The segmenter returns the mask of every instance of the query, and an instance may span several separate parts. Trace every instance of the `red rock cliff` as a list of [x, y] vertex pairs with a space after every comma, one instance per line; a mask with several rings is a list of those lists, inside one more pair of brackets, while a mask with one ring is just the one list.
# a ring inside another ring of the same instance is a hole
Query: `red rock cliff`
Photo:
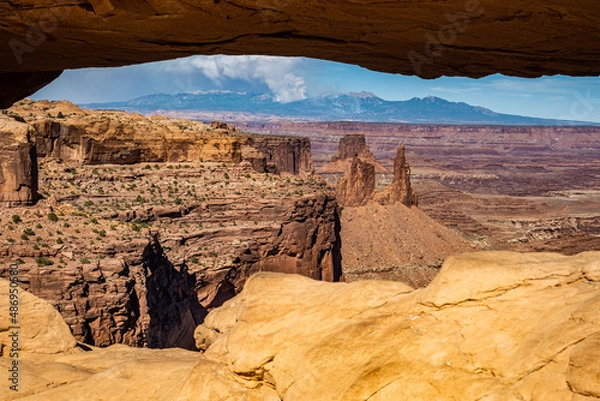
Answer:
[[418, 198], [416, 192], [412, 189], [410, 181], [410, 168], [406, 160], [404, 145], [397, 148], [397, 154], [394, 160], [394, 174], [392, 184], [385, 188], [382, 194], [377, 196], [375, 200], [384, 205], [399, 202], [407, 206], [418, 206]]
[[383, 205], [399, 202], [407, 206], [417, 206], [418, 202], [416, 194], [410, 185], [410, 168], [406, 159], [404, 146], [398, 147], [396, 156], [394, 160], [394, 172], [392, 184], [380, 192], [375, 189], [377, 168], [383, 169], [375, 159], [366, 144], [364, 135], [351, 134], [340, 138], [338, 152], [332, 157], [331, 162], [318, 171], [322, 174], [329, 175], [339, 174], [341, 169], [346, 174], [336, 184], [336, 195], [341, 205], [346, 206], [355, 206], [364, 205], [370, 201], [376, 201]]
[[341, 160], [343, 160], [357, 156], [367, 158], [374, 158], [367, 146], [365, 136], [361, 134], [350, 134], [346, 135], [340, 139], [337, 153], [332, 157], [331, 162], [335, 162]]
[[[259, 270], [298, 274], [324, 281], [339, 281], [341, 274], [340, 227], [337, 202], [325, 184], [308, 184], [269, 175], [252, 173], [250, 167], [236, 169], [220, 165], [204, 175], [196, 169], [172, 170], [139, 169], [136, 190], [150, 189], [150, 182], [196, 179], [194, 185], [204, 188], [229, 178], [231, 187], [271, 185], [283, 193], [262, 198], [260, 192], [246, 191], [242, 194], [211, 198], [180, 206], [162, 207], [144, 204], [134, 210], [120, 211], [101, 208], [93, 209], [98, 223], [89, 223], [90, 216], [55, 198], [57, 213], [61, 214], [57, 223], [38, 217], [31, 208], [21, 208], [2, 213], [1, 221], [15, 213], [23, 217], [23, 222], [17, 226], [17, 233], [27, 227], [34, 229], [36, 236], [43, 237], [40, 247], [33, 247], [29, 239], [0, 243], [0, 276], [7, 277], [9, 264], [20, 259], [20, 278], [27, 289], [54, 304], [64, 317], [78, 340], [95, 346], [106, 346], [116, 343], [157, 348], [170, 347], [193, 348], [192, 332], [209, 309], [217, 307], [241, 291], [248, 277]], [[69, 180], [86, 192], [67, 201], [80, 206], [91, 203], [85, 184], [97, 189], [104, 182], [125, 182], [133, 177], [128, 167], [112, 167], [123, 170], [122, 175], [65, 173], [55, 177], [55, 183]], [[153, 228], [134, 235], [126, 228], [133, 222], [152, 224]], [[44, 217], [52, 210], [45, 201], [34, 207]], [[115, 198], [130, 197], [123, 188], [116, 193]], [[288, 195], [289, 188], [298, 188], [302, 195]], [[36, 222], [44, 224], [44, 230], [35, 229]], [[62, 192], [62, 185], [56, 192], [51, 190], [53, 197]], [[58, 234], [65, 239], [56, 243]], [[76, 234], [67, 236], [76, 227]], [[103, 200], [113, 196], [105, 193]], [[90, 171], [94, 167], [81, 167]]]
[[314, 170], [311, 153], [311, 144], [309, 139], [305, 138], [289, 137], [267, 136], [252, 136], [250, 139], [251, 146], [259, 151], [264, 155], [266, 163], [266, 170], [273, 173], [287, 173], [295, 175], [301, 174], [303, 175], [312, 174]]
[[0, 118], [0, 204], [12, 206], [33, 204], [37, 198], [37, 186], [38, 182], [37, 171], [37, 161], [35, 151], [35, 146], [30, 139], [31, 129], [28, 125], [2, 114]]
[[25, 100], [16, 104], [9, 110], [10, 114], [25, 121], [33, 127], [32, 139], [36, 142], [38, 157], [58, 158], [64, 161], [76, 161], [83, 164], [128, 164], [146, 162], [174, 162], [197, 161], [241, 162], [241, 148], [248, 145], [248, 136], [232, 136], [229, 128], [212, 127], [198, 122], [165, 118], [160, 116], [148, 117], [116, 111], [98, 111], [84, 110], [69, 102], [55, 102]]
[[375, 168], [372, 164], [363, 161], [356, 155], [352, 161], [348, 174], [337, 183], [336, 188], [336, 195], [340, 203], [344, 206], [357, 206], [366, 204], [372, 197], [375, 191]]

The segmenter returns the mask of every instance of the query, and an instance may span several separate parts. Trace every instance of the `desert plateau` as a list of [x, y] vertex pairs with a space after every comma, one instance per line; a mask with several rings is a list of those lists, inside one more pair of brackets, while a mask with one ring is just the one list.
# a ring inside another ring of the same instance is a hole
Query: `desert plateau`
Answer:
[[0, 371], [0, 401], [600, 401], [600, 2], [589, 0], [518, 1], [458, 0], [406, 2], [344, 1], [146, 0], [16, 0], [0, 3]]

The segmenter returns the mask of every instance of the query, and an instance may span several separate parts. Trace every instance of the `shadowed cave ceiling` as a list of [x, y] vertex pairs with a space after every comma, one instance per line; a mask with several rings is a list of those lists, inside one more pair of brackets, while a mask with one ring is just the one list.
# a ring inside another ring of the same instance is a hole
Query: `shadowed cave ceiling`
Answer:
[[63, 69], [74, 68], [119, 66], [200, 54], [251, 54], [311, 57], [359, 65], [373, 70], [432, 78], [443, 76], [480, 77], [496, 73], [524, 77], [559, 74], [583, 76], [600, 75], [600, 2], [593, 0], [518, 1], [514, 0], [390, 0], [384, 1], [348, 0], [231, 0], [126, 0], [65, 0], [60, 2], [45, 0], [15, 0], [0, 2], [0, 107], [6, 107], [55, 79]]

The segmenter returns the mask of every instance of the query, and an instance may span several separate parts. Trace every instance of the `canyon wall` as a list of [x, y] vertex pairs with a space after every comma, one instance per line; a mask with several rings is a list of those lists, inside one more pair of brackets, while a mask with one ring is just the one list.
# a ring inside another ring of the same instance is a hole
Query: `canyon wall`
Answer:
[[358, 156], [354, 156], [346, 175], [336, 183], [336, 196], [341, 205], [346, 206], [355, 206], [367, 204], [372, 199], [375, 189], [375, 167], [370, 163], [362, 161]]
[[368, 146], [378, 160], [393, 160], [400, 144], [420, 154], [430, 157], [448, 157], [464, 155], [464, 152], [477, 146], [480, 152], [487, 150], [487, 164], [504, 153], [513, 155], [521, 153], [530, 155], [539, 153], [541, 157], [550, 151], [561, 152], [572, 152], [586, 158], [600, 151], [599, 141], [600, 127], [561, 126], [557, 127], [530, 126], [420, 125], [384, 123], [340, 122], [293, 122], [265, 123], [237, 122], [238, 127], [253, 132], [307, 137], [311, 140], [313, 156], [317, 168], [322, 167], [330, 161], [331, 156], [337, 152], [340, 139], [349, 134], [361, 134], [365, 136]]
[[283, 173], [309, 175], [313, 172], [310, 141], [306, 138], [254, 135], [240, 132], [232, 125], [216, 121], [209, 126], [199, 122], [165, 118], [157, 116], [147, 118], [140, 115], [114, 111], [98, 111], [84, 110], [69, 102], [33, 102], [27, 99], [16, 104], [8, 110], [9, 114], [32, 125], [32, 138], [39, 158], [55, 158], [66, 162], [73, 161], [88, 165], [170, 162], [225, 162], [238, 163], [246, 159], [260, 172]]
[[182, 120], [173, 120], [157, 116], [148, 118], [135, 114], [110, 111], [90, 111], [82, 109], [68, 102], [35, 102], [24, 100], [13, 106], [8, 112], [12, 115], [17, 116], [31, 125], [33, 129], [32, 139], [35, 143], [38, 158], [56, 158], [66, 161], [74, 161], [85, 164], [129, 164], [147, 162], [175, 162], [196, 161], [241, 162], [241, 148], [248, 145], [248, 137], [233, 137], [229, 128], [214, 128], [201, 123]]
[[341, 215], [341, 230], [343, 270], [344, 280], [349, 282], [372, 279], [401, 281], [415, 288], [424, 287], [435, 278], [444, 259], [450, 255], [473, 250], [475, 246], [460, 235], [430, 218], [418, 208], [418, 198], [410, 183], [410, 168], [406, 159], [404, 146], [397, 147], [392, 182], [380, 191], [376, 189], [377, 174], [377, 165], [382, 169], [370, 151], [363, 134], [351, 134], [340, 138], [337, 152], [325, 166], [318, 170], [329, 183], [333, 184], [331, 178], [341, 175], [335, 186], [337, 200], [343, 207]]
[[[330, 182], [335, 183], [344, 173], [328, 173], [331, 155], [336, 153], [339, 140], [346, 134], [363, 135], [373, 154], [388, 169], [392, 169], [399, 145], [406, 145], [406, 157], [411, 166], [412, 184], [419, 195], [418, 204], [423, 211], [446, 226], [451, 227], [487, 249], [540, 250], [551, 250], [570, 254], [598, 248], [598, 238], [592, 233], [598, 230], [592, 227], [600, 209], [596, 188], [600, 188], [600, 127], [559, 126], [555, 127], [531, 126], [490, 126], [422, 125], [344, 122], [319, 123], [284, 122], [267, 124], [238, 124], [244, 128], [274, 133], [310, 137], [313, 148], [313, 159], [318, 171]], [[392, 174], [376, 174], [376, 189], [382, 190], [393, 182]], [[582, 225], [574, 222], [591, 221]]]
[[312, 174], [314, 170], [311, 152], [311, 145], [310, 140], [306, 138], [271, 136], [252, 136], [250, 139], [250, 145], [262, 153], [265, 157], [267, 165], [266, 170], [275, 173], [287, 173], [295, 175], [303, 175]]
[[330, 184], [335, 184], [338, 198], [342, 206], [355, 206], [364, 205], [370, 201], [375, 201], [383, 205], [399, 202], [409, 207], [418, 205], [417, 195], [411, 187], [410, 178], [410, 168], [406, 159], [404, 146], [398, 147], [394, 163], [392, 183], [381, 191], [376, 191], [377, 176], [386, 175], [387, 171], [376, 160], [366, 143], [365, 136], [361, 134], [350, 134], [340, 138], [337, 152], [331, 159], [329, 163], [317, 170]]
[[319, 280], [338, 281], [341, 276], [340, 228], [337, 201], [325, 183], [313, 177], [310, 141], [304, 138], [262, 137], [238, 132], [235, 127], [217, 121], [209, 126], [202, 123], [113, 112], [84, 110], [70, 103], [23, 100], [0, 116], [0, 136], [2, 201], [15, 207], [33, 203], [37, 194], [38, 174], [37, 157], [41, 162], [39, 183], [43, 201], [29, 209], [0, 210], [0, 275], [7, 276], [9, 262], [18, 261], [26, 288], [43, 298], [51, 300], [64, 317], [78, 340], [101, 347], [120, 342], [134, 346], [193, 348], [192, 331], [208, 312], [240, 292], [248, 276], [260, 270], [300, 274]]
[[340, 139], [337, 152], [331, 159], [331, 164], [341, 160], [351, 159], [355, 157], [355, 156], [368, 159], [375, 159], [367, 146], [364, 135], [349, 134]]
[[36, 202], [38, 181], [37, 172], [37, 160], [35, 152], [35, 146], [31, 139], [32, 131], [28, 125], [0, 113], [0, 204], [9, 206], [28, 205]]
[[382, 204], [390, 204], [398, 202], [409, 207], [418, 205], [418, 196], [411, 186], [410, 177], [410, 168], [406, 160], [404, 145], [397, 148], [397, 154], [394, 160], [394, 170], [392, 183], [383, 190], [381, 194], [376, 195], [376, 201]]
[[[34, 251], [30, 247], [0, 246], [0, 256], [13, 260], [33, 257], [67, 259], [66, 266], [39, 266], [32, 262], [21, 265], [20, 276], [26, 289], [50, 302], [58, 309], [78, 340], [96, 346], [106, 346], [116, 343], [155, 348], [174, 347], [193, 348], [192, 331], [203, 319], [209, 309], [219, 306], [239, 292], [250, 275], [258, 271], [269, 271], [299, 274], [324, 281], [338, 281], [341, 275], [339, 233], [339, 222], [334, 199], [321, 197], [282, 205], [255, 205], [245, 210], [246, 215], [228, 216], [239, 221], [255, 213], [271, 213], [270, 220], [279, 221], [277, 225], [251, 230], [200, 230], [185, 238], [169, 237], [169, 233], [164, 231], [147, 240], [141, 239], [123, 243], [111, 242], [99, 248], [80, 249], [84, 256], [73, 261], [73, 251], [57, 247], [47, 250]], [[195, 257], [193, 251], [185, 262], [180, 258], [186, 250], [200, 250], [212, 246], [228, 246], [234, 237], [236, 242], [245, 242], [246, 249], [240, 251], [226, 264], [211, 269], [192, 262]], [[0, 264], [0, 276], [8, 278], [8, 264]], [[216, 211], [220, 205], [213, 204]], [[83, 242], [78, 246], [87, 248]]]
[[[159, 348], [172, 347], [193, 348], [192, 334], [194, 329], [203, 319], [207, 312], [198, 302], [194, 289], [193, 278], [183, 269], [175, 269], [165, 256], [158, 241], [151, 239], [111, 245], [104, 249], [104, 257], [97, 262], [87, 261], [94, 256], [89, 253], [77, 263], [72, 262], [65, 265], [40, 266], [32, 263], [26, 263], [19, 266], [19, 276], [25, 289], [50, 302], [61, 314], [76, 339], [81, 342], [102, 347], [117, 343], [127, 344], [131, 346]], [[31, 256], [23, 249], [1, 249], [14, 258]], [[0, 265], [1, 277], [8, 277], [8, 266]], [[53, 254], [65, 258], [56, 249]], [[32, 251], [38, 256], [44, 253]], [[48, 259], [53, 255], [46, 253]]]
[[[190, 166], [175, 168], [160, 166], [147, 168], [143, 165], [67, 167], [51, 163], [42, 167], [41, 186], [49, 198], [33, 207], [0, 210], [0, 221], [7, 222], [0, 229], [0, 276], [7, 277], [9, 264], [16, 261], [20, 266], [20, 277], [26, 289], [56, 305], [79, 341], [98, 346], [106, 346], [116, 343], [156, 348], [173, 347], [193, 348], [192, 331], [209, 311], [239, 293], [250, 275], [261, 270], [298, 274], [324, 281], [339, 281], [341, 277], [340, 225], [337, 202], [325, 183], [315, 180], [291, 179], [271, 174], [258, 174], [248, 165], [226, 166], [221, 163], [205, 163], [206, 167]], [[12, 214], [19, 214], [21, 222], [10, 224]], [[213, 192], [216, 186], [223, 187], [222, 192]], [[177, 185], [193, 189], [179, 191]], [[155, 194], [157, 190], [165, 193], [164, 198]]]

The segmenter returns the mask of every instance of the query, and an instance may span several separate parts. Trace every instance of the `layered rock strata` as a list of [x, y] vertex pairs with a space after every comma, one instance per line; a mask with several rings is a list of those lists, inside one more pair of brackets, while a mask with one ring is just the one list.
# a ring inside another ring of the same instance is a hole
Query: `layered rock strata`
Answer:
[[[65, 264], [40, 265], [25, 263], [19, 266], [19, 275], [23, 288], [49, 301], [61, 314], [75, 338], [79, 341], [96, 346], [106, 346], [117, 343], [127, 344], [132, 346], [157, 348], [172, 347], [193, 348], [192, 335], [194, 329], [203, 319], [207, 312], [198, 302], [194, 286], [194, 278], [184, 269], [174, 267], [164, 254], [160, 244], [156, 239], [131, 241], [127, 244], [110, 244], [103, 258], [97, 261], [85, 260], [93, 256], [89, 254], [77, 261], [65, 261], [64, 253], [72, 252], [64, 250], [62, 254], [54, 250], [55, 256], [60, 256]], [[0, 276], [8, 277], [9, 265], [0, 265]], [[13, 257], [26, 257], [23, 252], [11, 251]], [[45, 260], [53, 260], [52, 255], [47, 255]]]
[[367, 162], [363, 162], [357, 155], [352, 160], [348, 173], [345, 177], [338, 181], [336, 188], [336, 196], [341, 205], [348, 206], [356, 206], [365, 204], [372, 199], [375, 188], [375, 166]]
[[[336, 197], [343, 207], [341, 224], [342, 253], [344, 281], [352, 281], [370, 279], [397, 280], [414, 287], [423, 287], [430, 283], [437, 274], [442, 262], [447, 256], [460, 252], [471, 251], [474, 247], [460, 235], [436, 222], [416, 208], [418, 202], [416, 193], [412, 189], [410, 181], [410, 168], [406, 160], [404, 146], [399, 146], [394, 163], [393, 182], [382, 191], [376, 189], [376, 167], [371, 161], [376, 162], [366, 144], [364, 135], [348, 135], [340, 139], [338, 151], [329, 164], [319, 171], [332, 171], [350, 163], [343, 177], [336, 183]], [[349, 160], [349, 155], [355, 155]]]
[[[589, 252], [574, 257], [546, 254], [495, 253], [466, 254], [448, 259], [437, 278], [428, 288], [415, 291], [401, 283], [372, 281], [333, 284], [313, 281], [299, 276], [262, 273], [251, 277], [242, 293], [211, 313], [196, 331], [196, 342], [203, 354], [176, 349], [166, 350], [133, 349], [121, 345], [85, 351], [77, 346], [61, 319], [44, 301], [22, 291], [20, 368], [21, 382], [18, 393], [1, 385], [0, 398], [8, 400], [48, 401], [78, 398], [84, 393], [87, 400], [114, 399], [243, 399], [269, 401], [339, 400], [354, 401], [395, 399], [400, 395], [414, 400], [551, 399], [593, 400], [600, 394], [598, 365], [600, 325], [596, 312], [600, 306], [600, 253]], [[13, 362], [5, 351], [11, 348], [8, 313], [0, 313], [0, 366], [7, 371]], [[0, 310], [8, 311], [8, 282], [0, 280]]]
[[244, 137], [233, 137], [228, 129], [211, 127], [201, 123], [163, 118], [158, 116], [148, 118], [138, 115], [112, 111], [100, 112], [84, 110], [68, 102], [33, 102], [25, 100], [10, 108], [9, 112], [29, 123], [33, 128], [33, 139], [36, 144], [37, 155], [41, 158], [56, 158], [66, 162], [75, 161], [84, 164], [131, 164], [145, 162], [179, 162], [194, 161], [241, 162], [241, 148], [248, 145], [248, 139]]
[[[331, 159], [329, 163], [317, 171], [330, 183], [336, 183], [336, 190], [337, 196], [343, 206], [356, 206], [363, 205], [371, 201], [375, 201], [383, 205], [399, 202], [407, 206], [417, 206], [418, 202], [417, 194], [412, 188], [410, 182], [410, 168], [406, 159], [404, 146], [398, 147], [396, 156], [394, 160], [394, 169], [392, 183], [381, 192], [376, 190], [377, 176], [388, 172], [375, 159], [367, 146], [364, 135], [352, 134], [344, 136], [340, 139], [337, 153]], [[343, 174], [342, 179], [336, 179], [339, 174]]]
[[36, 202], [38, 181], [37, 172], [37, 161], [34, 144], [31, 139], [32, 133], [31, 128], [26, 124], [9, 117], [4, 114], [0, 114], [0, 204], [9, 206], [28, 205]]
[[26, 288], [53, 303], [64, 317], [78, 340], [95, 346], [105, 346], [115, 343], [159, 348], [175, 346], [193, 348], [192, 331], [209, 309], [215, 308], [241, 291], [246, 280], [252, 273], [263, 270], [300, 274], [319, 280], [336, 281], [341, 277], [338, 203], [323, 181], [256, 173], [248, 164], [226, 166], [222, 163], [83, 166], [54, 162], [45, 163], [41, 168], [41, 191], [46, 199], [33, 207], [0, 210], [0, 275], [7, 278], [9, 264], [16, 261], [21, 267], [20, 276]]
[[348, 282], [373, 279], [400, 281], [414, 288], [425, 287], [436, 277], [443, 262], [449, 255], [472, 251], [478, 247], [454, 230], [448, 228], [431, 218], [418, 208], [414, 207], [409, 208], [401, 203], [396, 203], [383, 205], [376, 202], [370, 202], [365, 205], [344, 208], [341, 214], [342, 266], [344, 280]]
[[250, 141], [251, 147], [261, 152], [265, 159], [265, 172], [278, 173], [287, 173], [295, 175], [311, 175], [314, 171], [311, 152], [311, 142], [306, 138], [283, 137], [277, 136], [251, 136]]
[[313, 171], [309, 140], [305, 138], [267, 137], [240, 132], [232, 125], [216, 121], [209, 126], [202, 123], [185, 120], [164, 118], [159, 116], [148, 117], [116, 111], [94, 111], [82, 109], [69, 102], [36, 102], [26, 99], [16, 104], [7, 111], [9, 115], [28, 123], [32, 126], [32, 140], [35, 144], [38, 157], [45, 159], [58, 159], [64, 162], [75, 162], [92, 165], [111, 164], [126, 164], [164, 162], [192, 162], [197, 161], [237, 163], [248, 160], [258, 172], [282, 173], [310, 175]]
[[410, 180], [410, 168], [406, 160], [404, 146], [400, 146], [397, 151], [397, 155], [394, 159], [394, 172], [392, 182], [381, 194], [377, 194], [375, 198], [376, 201], [382, 204], [390, 204], [398, 202], [406, 206], [418, 206], [418, 197], [416, 193], [412, 188]]
[[361, 134], [349, 134], [340, 139], [337, 153], [331, 158], [331, 162], [334, 163], [341, 160], [351, 159], [356, 156], [374, 161], [374, 157], [367, 146], [365, 136]]
[[[597, 189], [600, 185], [600, 128], [589, 126], [493, 126], [419, 125], [380, 123], [336, 122], [324, 123], [282, 122], [265, 124], [239, 123], [245, 129], [260, 132], [308, 136], [312, 142], [313, 158], [318, 171], [329, 162], [332, 154], [336, 153], [339, 139], [347, 132], [360, 132], [365, 134], [372, 152], [383, 165], [391, 169], [399, 144], [406, 144], [406, 156], [411, 166], [411, 182], [419, 196], [419, 207], [437, 221], [462, 233], [488, 249], [509, 249], [521, 251], [546, 250], [569, 254], [598, 249], [597, 223], [600, 212], [600, 200]], [[376, 176], [376, 188], [381, 189], [393, 181], [392, 174]], [[330, 182], [332, 175], [322, 175]]]
[[377, 161], [367, 145], [364, 134], [347, 134], [340, 138], [336, 154], [332, 157], [326, 165], [320, 167], [317, 172], [328, 179], [328, 181], [335, 183], [343, 174], [347, 173], [354, 158], [357, 157], [363, 162], [373, 165], [376, 174], [385, 174], [389, 172]]

